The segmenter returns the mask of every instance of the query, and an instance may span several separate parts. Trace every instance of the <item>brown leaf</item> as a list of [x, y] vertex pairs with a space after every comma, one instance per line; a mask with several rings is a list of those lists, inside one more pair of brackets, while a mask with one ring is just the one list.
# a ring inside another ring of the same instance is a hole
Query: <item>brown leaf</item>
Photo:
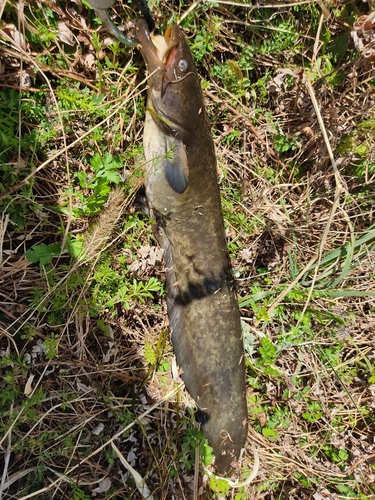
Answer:
[[15, 44], [23, 49], [27, 48], [26, 47], [24, 36], [22, 34], [16, 27], [14, 24], [8, 24], [3, 28], [4, 32], [8, 34], [11, 37]]
[[92, 69], [96, 67], [96, 60], [93, 54], [91, 53], [86, 53], [81, 59], [82, 64], [87, 68], [90, 69]]
[[73, 33], [70, 29], [65, 23], [65, 22], [60, 20], [59, 22], [58, 20], [58, 35], [60, 40], [64, 43], [68, 45], [73, 46], [76, 44], [76, 39]]

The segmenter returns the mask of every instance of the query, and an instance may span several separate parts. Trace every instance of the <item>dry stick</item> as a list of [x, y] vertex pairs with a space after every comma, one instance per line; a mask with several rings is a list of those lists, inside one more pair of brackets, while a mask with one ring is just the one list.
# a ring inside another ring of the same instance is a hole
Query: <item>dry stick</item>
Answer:
[[3, 250], [4, 240], [7, 228], [9, 221], [9, 214], [7, 214], [3, 212], [1, 216], [0, 223], [0, 265], [2, 265], [3, 261]]
[[315, 66], [316, 62], [316, 58], [319, 51], [319, 49], [322, 44], [320, 40], [320, 36], [323, 25], [323, 23], [325, 19], [325, 15], [322, 13], [320, 16], [319, 23], [315, 40], [314, 44], [313, 53], [311, 61], [311, 65], [312, 69]]
[[364, 462], [368, 461], [373, 458], [375, 457], [375, 454], [371, 454], [359, 459], [357, 459], [352, 466], [349, 467], [346, 471], [347, 475], [348, 475], [352, 474], [357, 467]]
[[178, 24], [180, 24], [186, 16], [187, 17], [201, 2], [202, 4], [203, 0], [196, 0], [182, 15], [178, 21]]
[[332, 166], [335, 178], [336, 185], [340, 190], [345, 192], [345, 194], [349, 194], [349, 192], [345, 181], [341, 177], [339, 172], [337, 166], [324, 123], [315, 95], [312, 85], [309, 79], [305, 79], [305, 83], [308, 91], [317, 116], [317, 118], [327, 149]]
[[310, 81], [306, 78], [306, 85], [315, 110], [322, 133], [332, 164], [335, 176], [336, 184], [334, 202], [320, 242], [317, 254], [317, 264], [314, 271], [314, 275], [312, 281], [302, 313], [298, 321], [297, 326], [300, 324], [310, 302], [316, 281], [325, 245], [331, 225], [340, 201], [340, 197], [344, 187], [340, 177], [326, 130], [314, 92], [313, 88]]
[[324, 5], [323, 0], [316, 0], [320, 7], [322, 11], [322, 16], [323, 14], [324, 19], [326, 19], [330, 16], [330, 12], [328, 8]]
[[[348, 193], [347, 188], [339, 173], [327, 132], [314, 91], [313, 87], [309, 78], [305, 78], [305, 83], [316, 114], [317, 118], [330, 159], [334, 174], [336, 184], [334, 202], [318, 248], [317, 256], [318, 256], [313, 278], [303, 310], [299, 320], [298, 321], [297, 326], [300, 324], [310, 302], [316, 281], [325, 245], [331, 225], [340, 201], [340, 197], [343, 190]], [[313, 59], [313, 63], [315, 63], [318, 50], [318, 42], [323, 23], [327, 16], [327, 9], [322, 5], [322, 1], [318, 1], [323, 11], [320, 17], [319, 26], [314, 47]]]
[[6, 0], [0, 0], [0, 20], [1, 20], [4, 9], [6, 2]]
[[[2, 335], [6, 336], [8, 339], [13, 345], [13, 347], [18, 356], [19, 356], [19, 352], [18, 347], [15, 341], [9, 332], [7, 332], [4, 328], [0, 327], [0, 331]], [[17, 318], [13, 315], [9, 315], [9, 311], [1, 307], [0, 310], [5, 314], [6, 314], [13, 319], [15, 319]]]
[[160, 405], [172, 397], [180, 391], [184, 387], [184, 383], [178, 385], [175, 389], [171, 391], [162, 398], [143, 413], [139, 417], [117, 433], [105, 443], [92, 452], [91, 454], [84, 458], [77, 464], [68, 470], [66, 474], [62, 475], [46, 487], [22, 497], [18, 498], [18, 500], [26, 500], [33, 497], [49, 491], [63, 480], [68, 478], [71, 473], [78, 468], [84, 463], [103, 450], [106, 446], [111, 445], [114, 441], [140, 421]]
[[[6, 479], [8, 471], [9, 464], [12, 450], [11, 445], [11, 433], [9, 433], [8, 440], [8, 444], [5, 452], [4, 459], [3, 473], [1, 482], [0, 487], [0, 500], [1, 500], [4, 490], [5, 492]], [[13, 412], [13, 403], [11, 403], [10, 407], [9, 416], [11, 416]]]
[[129, 464], [123, 455], [113, 442], [111, 442], [111, 446], [117, 455], [123, 465], [130, 473], [132, 475], [135, 482], [138, 490], [142, 496], [146, 500], [154, 500], [144, 478]]

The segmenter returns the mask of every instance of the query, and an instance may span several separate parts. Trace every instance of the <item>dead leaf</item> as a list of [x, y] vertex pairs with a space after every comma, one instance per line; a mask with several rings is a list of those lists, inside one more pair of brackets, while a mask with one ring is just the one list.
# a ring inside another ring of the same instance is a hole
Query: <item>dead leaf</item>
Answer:
[[353, 31], [351, 31], [351, 36], [353, 40], [355, 46], [358, 51], [361, 52], [364, 57], [371, 60], [375, 59], [375, 11], [372, 11], [370, 14], [361, 16], [359, 18], [353, 25]]
[[335, 500], [339, 498], [336, 494], [332, 494], [325, 488], [319, 488], [319, 490], [318, 491], [314, 493], [313, 498], [315, 500]]
[[78, 35], [77, 34], [77, 39], [86, 46], [89, 46], [91, 42], [89, 38], [86, 34], [82, 34], [82, 33]]
[[263, 428], [264, 427], [267, 425], [267, 416], [265, 412], [262, 412], [257, 415], [257, 418], [261, 427]]
[[92, 496], [94, 496], [94, 497], [98, 494], [105, 493], [108, 491], [112, 484], [112, 482], [110, 478], [107, 477], [100, 481], [100, 482], [98, 487], [92, 490]]
[[92, 432], [92, 434], [96, 435], [100, 435], [100, 434], [103, 430], [104, 429], [104, 425], [103, 423], [99, 423], [91, 432]]
[[23, 49], [27, 48], [26, 47], [25, 39], [21, 32], [18, 30], [14, 24], [8, 24], [3, 28], [4, 32], [8, 34], [12, 39], [16, 45]]
[[79, 381], [81, 380], [77, 380], [77, 390], [81, 392], [88, 392], [92, 390], [92, 388], [81, 382]]
[[292, 69], [286, 68], [279, 68], [276, 75], [267, 85], [267, 88], [270, 93], [271, 94], [275, 94], [279, 93], [283, 91], [283, 82], [285, 77], [288, 76], [297, 77], [296, 73], [291, 70]]
[[92, 69], [96, 67], [96, 60], [93, 54], [92, 53], [88, 53], [84, 55], [81, 60], [84, 66], [89, 69]]
[[58, 20], [58, 35], [60, 40], [64, 43], [68, 45], [73, 46], [76, 44], [76, 39], [73, 33], [70, 29], [65, 23], [65, 22], [60, 20], [59, 22]]
[[130, 271], [137, 273], [140, 276], [145, 273], [146, 269], [149, 267], [154, 267], [157, 262], [162, 260], [163, 256], [163, 251], [160, 247], [145, 245], [140, 248], [137, 255], [137, 259], [129, 266]]
[[24, 395], [28, 397], [33, 392], [32, 385], [33, 379], [34, 381], [35, 374], [30, 374], [26, 384], [25, 387], [24, 391]]
[[254, 258], [254, 256], [252, 250], [248, 249], [245, 248], [240, 251], [241, 258], [246, 262], [248, 263], [252, 263]]
[[112, 441], [111, 443], [112, 447], [116, 453], [122, 464], [132, 475], [138, 490], [144, 499], [153, 500], [153, 496], [151, 494], [150, 490], [149, 490], [144, 478], [127, 462], [120, 451]]

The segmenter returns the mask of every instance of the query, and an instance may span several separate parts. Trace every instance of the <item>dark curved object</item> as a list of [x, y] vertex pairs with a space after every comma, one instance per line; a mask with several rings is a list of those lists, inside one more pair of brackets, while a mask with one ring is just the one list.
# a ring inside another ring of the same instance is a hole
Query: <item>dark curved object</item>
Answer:
[[123, 34], [112, 21], [109, 16], [108, 10], [103, 10], [94, 8], [95, 12], [104, 25], [108, 31], [110, 33], [122, 43], [128, 47], [133, 48], [137, 47], [137, 43]]
[[[123, 34], [111, 20], [109, 14], [108, 9], [114, 4], [115, 0], [88, 0], [94, 9], [96, 14], [110, 33], [122, 43], [131, 48], [135, 48], [138, 44]], [[155, 27], [154, 21], [146, 0], [132, 0], [133, 7], [143, 16], [147, 23], [149, 30], [153, 31]]]
[[151, 12], [148, 6], [147, 1], [148, 0], [132, 0], [132, 5], [133, 3], [134, 8], [138, 8], [138, 10], [146, 21], [150, 32], [153, 32], [155, 28], [155, 23]]

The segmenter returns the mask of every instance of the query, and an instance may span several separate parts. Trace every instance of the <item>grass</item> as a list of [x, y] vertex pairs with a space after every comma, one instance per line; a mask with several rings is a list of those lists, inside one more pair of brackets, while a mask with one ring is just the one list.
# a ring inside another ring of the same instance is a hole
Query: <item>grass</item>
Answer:
[[[201, 78], [215, 141], [225, 223], [242, 316], [248, 381], [249, 435], [238, 476], [221, 479], [210, 473], [211, 451], [195, 424], [194, 404], [180, 385], [167, 327], [163, 262], [152, 232], [152, 220], [140, 210], [135, 196], [142, 183], [143, 152], [142, 141], [146, 80], [141, 55], [111, 41], [88, 5], [70, 11], [49, 2], [24, 5], [21, 17], [14, 4], [6, 1], [1, 15], [0, 168], [0, 387], [1, 499], [147, 498], [252, 499], [375, 498], [373, 437], [375, 429], [373, 405], [375, 371], [373, 351], [374, 309], [374, 156], [373, 63], [356, 50], [350, 34], [354, 22], [368, 11], [367, 4], [353, 0], [339, 3], [331, 1], [259, 8], [246, 2], [182, 2], [172, 10], [169, 2], [154, 3], [153, 10], [161, 30], [165, 20], [178, 19], [187, 34]], [[132, 12], [118, 2], [112, 11], [115, 22], [124, 27]]]

